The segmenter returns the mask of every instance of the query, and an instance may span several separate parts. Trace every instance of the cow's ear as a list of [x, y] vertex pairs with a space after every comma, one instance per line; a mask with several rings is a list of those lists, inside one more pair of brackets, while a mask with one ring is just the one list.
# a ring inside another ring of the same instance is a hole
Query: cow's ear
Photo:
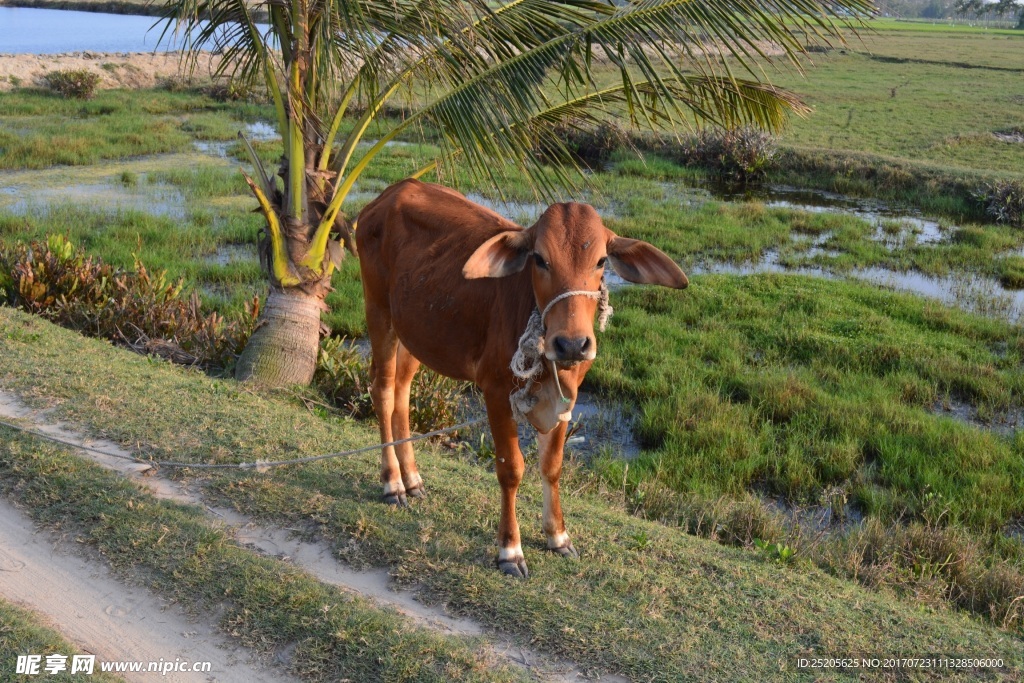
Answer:
[[612, 235], [607, 245], [608, 258], [617, 274], [628, 281], [643, 284], [653, 284], [680, 289], [689, 286], [687, 277], [678, 265], [667, 255], [655, 247], [643, 241], [625, 238]]
[[488, 278], [498, 278], [520, 272], [525, 266], [533, 247], [533, 231], [528, 229], [506, 231], [498, 234], [484, 242], [469, 258], [463, 268], [463, 274], [467, 279]]

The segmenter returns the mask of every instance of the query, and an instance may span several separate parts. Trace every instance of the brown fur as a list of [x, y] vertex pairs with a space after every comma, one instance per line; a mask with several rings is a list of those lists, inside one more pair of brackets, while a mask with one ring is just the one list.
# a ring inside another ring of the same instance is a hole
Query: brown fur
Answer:
[[[475, 383], [483, 392], [496, 452], [496, 471], [502, 490], [499, 566], [508, 573], [525, 576], [527, 569], [521, 553], [514, 499], [525, 469], [508, 395], [518, 386], [509, 366], [534, 307], [542, 309], [560, 293], [572, 290], [597, 291], [604, 273], [598, 262], [607, 256], [625, 278], [685, 288], [687, 278], [669, 258], [646, 243], [617, 237], [604, 227], [593, 207], [574, 203], [552, 205], [535, 225], [527, 230], [443, 187], [408, 179], [390, 187], [360, 213], [356, 234], [372, 354], [372, 395], [384, 443], [409, 436], [409, 387], [420, 361], [440, 374]], [[551, 363], [547, 361], [538, 386], [539, 403], [528, 417], [542, 435], [541, 465], [546, 492], [544, 527], [552, 551], [576, 555], [567, 538], [557, 494], [566, 429], [558, 414], [565, 411], [551, 377]], [[558, 302], [547, 317], [544, 345], [549, 360], [569, 341], [585, 339], [556, 370], [564, 393], [573, 405], [580, 385], [596, 354], [594, 331], [595, 299], [578, 295]], [[382, 478], [387, 503], [404, 503], [407, 495], [422, 495], [423, 489], [410, 445], [382, 450]], [[544, 259], [547, 269], [537, 266], [535, 254]]]

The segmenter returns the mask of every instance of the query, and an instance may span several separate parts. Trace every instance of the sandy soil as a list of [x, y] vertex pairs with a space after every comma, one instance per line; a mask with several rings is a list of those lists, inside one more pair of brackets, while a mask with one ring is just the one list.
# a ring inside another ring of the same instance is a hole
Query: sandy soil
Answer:
[[[29, 518], [0, 497], [0, 592], [7, 600], [40, 614], [57, 630], [87, 653], [96, 655], [98, 663], [111, 661], [172, 662], [179, 658], [184, 662], [212, 662], [211, 673], [169, 673], [159, 679], [184, 683], [201, 682], [241, 683], [256, 682], [274, 683], [295, 680], [285, 674], [269, 669], [251, 660], [249, 652], [220, 636], [210, 624], [194, 621], [176, 607], [167, 606], [146, 590], [121, 583], [102, 565], [67, 550], [67, 542], [48, 532], [37, 531]], [[122, 674], [127, 681], [152, 681], [153, 673]]]
[[[509, 663], [526, 669], [539, 680], [555, 683], [578, 683], [584, 680], [620, 683], [626, 679], [617, 676], [587, 677], [572, 663], [556, 661], [487, 631], [483, 625], [471, 619], [453, 617], [447, 614], [442, 606], [429, 606], [418, 601], [413, 593], [392, 591], [390, 587], [390, 578], [386, 570], [357, 571], [337, 561], [327, 543], [303, 541], [287, 529], [259, 525], [233, 510], [208, 505], [201, 496], [182, 483], [155, 474], [149, 466], [126, 460], [132, 455], [112, 442], [86, 438], [54, 419], [50, 412], [32, 410], [15, 395], [0, 389], [0, 419], [11, 418], [27, 420], [33, 429], [94, 450], [80, 452], [82, 456], [130, 478], [159, 498], [202, 507], [240, 542], [266, 555], [294, 563], [320, 580], [399, 612], [421, 626], [457, 636], [477, 636], [488, 633], [495, 656]], [[80, 573], [61, 576], [49, 594], [68, 594], [88, 579]], [[57, 629], [76, 642], [88, 642], [78, 638], [66, 625], [73, 615], [51, 613], [44, 609], [37, 609], [52, 619]], [[0, 550], [0, 593], [19, 603], [17, 595], [9, 592], [3, 581], [5, 557]], [[58, 572], [74, 558], [58, 556], [52, 562]], [[11, 507], [0, 498], [0, 537], [4, 537], [3, 510]], [[122, 635], [114, 629], [112, 647], [119, 648]], [[209, 628], [205, 633], [214, 644], [220, 640]], [[27, 542], [21, 537], [10, 544], [15, 548]], [[164, 659], [169, 648], [161, 644], [158, 648]], [[225, 659], [223, 654], [208, 658], [215, 663]], [[254, 681], [271, 680], [264, 678], [250, 678]], [[164, 643], [159, 639], [150, 642]]]
[[[152, 87], [170, 78], [178, 78], [181, 73], [179, 56], [172, 53], [110, 53], [79, 52], [75, 53], [37, 55], [31, 54], [0, 54], [0, 92], [14, 88], [11, 77], [23, 86], [29, 85], [45, 87], [44, 75], [50, 71], [84, 69], [101, 76], [98, 88], [147, 88]], [[203, 53], [200, 57], [193, 77], [200, 82], [209, 81], [219, 58], [211, 53]]]

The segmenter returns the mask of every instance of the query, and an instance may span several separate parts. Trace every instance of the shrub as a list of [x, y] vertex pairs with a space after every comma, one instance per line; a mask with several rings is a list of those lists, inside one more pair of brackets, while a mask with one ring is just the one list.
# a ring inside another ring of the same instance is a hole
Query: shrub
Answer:
[[735, 129], [707, 128], [685, 139], [678, 148], [678, 153], [684, 163], [701, 166], [727, 182], [747, 182], [757, 180], [764, 176], [774, 160], [777, 152], [775, 139], [772, 135], [751, 127], [743, 127]]
[[[355, 344], [344, 339], [328, 338], [321, 345], [314, 384], [335, 406], [358, 418], [366, 418], [374, 415], [370, 392], [370, 382], [369, 361]], [[412, 430], [422, 433], [450, 426], [457, 423], [467, 384], [437, 374], [426, 368], [421, 368], [413, 382], [410, 401], [410, 422]]]
[[986, 213], [991, 216], [997, 221], [1024, 228], [1024, 182], [1018, 181], [998, 181], [986, 185], [976, 192], [975, 196], [983, 205]]
[[234, 80], [215, 83], [205, 89], [205, 93], [212, 98], [221, 102], [234, 102], [239, 101], [251, 103], [262, 103], [266, 101], [266, 95], [252, 84]]
[[625, 131], [614, 123], [604, 122], [593, 128], [584, 126], [570, 121], [555, 128], [552, 133], [565, 148], [558, 150], [556, 145], [539, 141], [536, 146], [536, 153], [539, 158], [556, 162], [563, 161], [566, 153], [575, 161], [591, 166], [599, 166], [607, 161], [615, 150], [628, 141]]
[[169, 92], [183, 92], [188, 90], [191, 86], [190, 79], [179, 75], [173, 75], [162, 78], [158, 81], [156, 87]]
[[317, 367], [313, 383], [332, 404], [355, 417], [367, 417], [374, 414], [369, 390], [370, 384], [369, 364], [356, 345], [342, 338], [327, 337], [322, 343], [319, 352]]
[[84, 69], [76, 70], [60, 70], [47, 73], [44, 78], [49, 88], [66, 97], [81, 99], [91, 99], [100, 80], [99, 75]]
[[203, 311], [197, 293], [183, 298], [183, 281], [170, 282], [164, 272], [150, 273], [137, 259], [133, 270], [122, 270], [86, 255], [63, 236], [50, 236], [46, 242], [0, 249], [0, 293], [13, 305], [89, 335], [106, 338], [139, 351], [159, 355], [179, 363], [209, 367], [229, 367], [244, 346], [258, 317], [258, 299], [254, 299], [244, 313], [229, 320], [217, 313]]

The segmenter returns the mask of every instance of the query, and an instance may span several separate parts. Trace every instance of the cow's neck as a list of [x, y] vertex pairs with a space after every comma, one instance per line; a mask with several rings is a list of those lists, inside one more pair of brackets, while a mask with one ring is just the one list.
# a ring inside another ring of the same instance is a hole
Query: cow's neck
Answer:
[[544, 434], [561, 422], [570, 420], [580, 381], [586, 370], [581, 363], [570, 367], [558, 367], [542, 354], [544, 331], [534, 296], [530, 272], [524, 272], [510, 279], [510, 285], [514, 287], [515, 305], [512, 348], [519, 349], [519, 354], [514, 353], [509, 363], [513, 374], [514, 387], [510, 399], [517, 420], [526, 420]]

